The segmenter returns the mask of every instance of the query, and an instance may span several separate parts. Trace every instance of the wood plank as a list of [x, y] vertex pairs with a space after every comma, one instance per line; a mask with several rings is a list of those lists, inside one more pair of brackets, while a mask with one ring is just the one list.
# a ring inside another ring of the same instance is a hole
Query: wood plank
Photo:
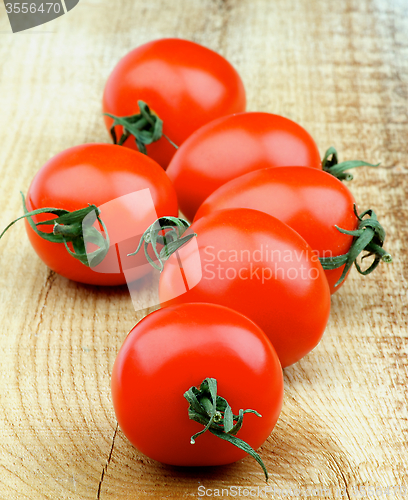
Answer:
[[[335, 2], [298, 0], [190, 0], [110, 1], [82, 0], [72, 11], [51, 23], [17, 35], [11, 34], [3, 3], [0, 7], [0, 206], [0, 228], [21, 213], [19, 190], [26, 191], [34, 174], [49, 157], [66, 148], [86, 142], [109, 142], [101, 117], [101, 95], [106, 78], [118, 59], [133, 47], [159, 37], [176, 36], [194, 40], [220, 52], [234, 64], [246, 82], [248, 109], [279, 113], [301, 123], [316, 139], [322, 154], [329, 145], [336, 145], [343, 159], [359, 158], [382, 163], [378, 170], [360, 169], [350, 185], [361, 208], [373, 207], [387, 229], [387, 247], [394, 257], [393, 265], [381, 265], [374, 274], [363, 279], [353, 270], [347, 284], [332, 298], [332, 314], [326, 334], [316, 350], [294, 366], [285, 369], [286, 390], [283, 411], [277, 427], [260, 451], [271, 475], [272, 498], [280, 498], [278, 489], [299, 489], [304, 498], [307, 487], [328, 488], [313, 497], [357, 497], [353, 486], [391, 488], [387, 498], [405, 498], [400, 486], [408, 487], [408, 431], [407, 386], [408, 380], [406, 219], [408, 192], [407, 170], [408, 94], [408, 13], [404, 0], [371, 0]], [[126, 287], [104, 289], [72, 283], [48, 270], [35, 255], [25, 235], [23, 224], [16, 225], [0, 243], [1, 266], [0, 271], [0, 499], [113, 499], [198, 497], [200, 484], [205, 489], [264, 486], [261, 470], [250, 458], [226, 467], [203, 469], [176, 468], [156, 463], [138, 453], [117, 428], [110, 395], [110, 375], [115, 356], [126, 334], [143, 314], [135, 313]], [[295, 491], [285, 498], [297, 498]]]

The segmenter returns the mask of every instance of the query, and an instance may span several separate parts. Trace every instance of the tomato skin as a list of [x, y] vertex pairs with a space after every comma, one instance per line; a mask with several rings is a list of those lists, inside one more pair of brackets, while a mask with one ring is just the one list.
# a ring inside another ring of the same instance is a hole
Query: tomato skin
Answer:
[[[208, 302], [227, 306], [242, 313], [256, 323], [270, 339], [279, 357], [282, 367], [292, 364], [302, 358], [318, 344], [324, 332], [330, 313], [330, 294], [329, 287], [320, 263], [310, 247], [294, 230], [274, 217], [256, 210], [242, 208], [221, 210], [209, 214], [193, 223], [188, 231], [197, 233], [198, 251], [190, 241], [181, 248], [177, 256], [173, 254], [166, 263], [160, 278], [159, 289], [160, 303], [169, 305], [188, 302]], [[177, 257], [181, 257], [184, 275], [189, 286], [188, 292], [181, 278]]]
[[[39, 208], [52, 207], [74, 211], [92, 204], [99, 206], [124, 195], [148, 188], [150, 191], [158, 217], [170, 214], [176, 216], [178, 212], [177, 200], [175, 191], [165, 173], [156, 162], [142, 154], [124, 147], [108, 144], [86, 144], [67, 149], [50, 159], [37, 173], [33, 179], [27, 194], [26, 201], [28, 212]], [[55, 272], [72, 280], [88, 284], [109, 285], [125, 284], [126, 280], [123, 272], [107, 273], [100, 273], [86, 266], [66, 252], [64, 244], [49, 242], [37, 235], [26, 221], [27, 234], [34, 249], [43, 262]], [[146, 263], [145, 257], [139, 253], [132, 263], [136, 266]], [[128, 211], [130, 232], [138, 216]], [[47, 214], [33, 217], [34, 222], [54, 218]], [[138, 269], [139, 274], [135, 278], [140, 277], [147, 272], [147, 266]], [[51, 232], [50, 226], [42, 226], [40, 230]], [[116, 255], [115, 246], [110, 250]]]
[[[319, 257], [339, 256], [348, 253], [354, 237], [339, 232], [334, 225], [347, 230], [357, 230], [358, 220], [353, 209], [355, 201], [349, 189], [340, 181], [330, 174], [320, 170], [304, 167], [283, 167], [281, 168], [268, 168], [249, 173], [230, 181], [219, 188], [207, 198], [196, 213], [195, 220], [215, 211], [228, 208], [250, 208], [262, 211], [279, 219], [288, 225], [302, 236], [317, 253]], [[344, 266], [333, 270], [324, 270], [332, 293], [338, 290], [344, 282], [335, 287], [343, 271]]]
[[265, 335], [254, 323], [235, 311], [212, 304], [197, 303], [180, 305], [161, 309], [150, 314], [137, 324], [127, 337], [115, 361], [112, 374], [112, 396], [114, 408], [119, 425], [131, 443], [140, 451], [149, 457], [164, 463], [175, 465], [202, 466], [227, 464], [243, 458], [246, 454], [234, 446], [207, 432], [199, 436], [194, 445], [190, 444], [190, 437], [204, 426], [188, 418], [188, 404], [182, 395], [192, 386], [198, 386], [207, 377], [217, 378], [218, 394], [228, 401], [234, 413], [241, 409], [256, 409], [263, 417], [248, 414], [244, 416], [243, 426], [237, 436], [256, 449], [268, 438], [279, 416], [282, 404], [283, 392], [282, 370], [275, 352]]
[[[236, 71], [226, 59], [212, 50], [187, 40], [170, 38], [152, 41], [133, 50], [121, 59], [110, 75], [105, 87], [103, 99], [103, 111], [118, 116], [129, 116], [139, 112], [138, 100], [145, 101], [149, 106], [163, 121], [163, 131], [178, 147], [199, 127], [221, 116], [244, 111], [246, 106], [245, 90], [241, 79]], [[158, 141], [147, 146], [147, 154], [165, 169], [175, 152], [175, 148], [163, 137]], [[133, 149], [138, 149], [133, 138], [129, 138], [124, 145]], [[111, 118], [105, 117], [106, 128], [110, 129], [112, 122]]]
[[232, 179], [249, 172], [263, 168], [296, 165], [313, 167], [318, 169], [322, 168], [319, 152], [313, 139], [306, 130], [294, 122], [281, 116], [258, 112], [249, 112], [221, 118], [206, 125], [194, 133], [179, 149], [170, 163], [167, 172], [175, 187], [178, 197], [180, 209], [188, 219], [192, 220], [201, 203], [216, 189]]

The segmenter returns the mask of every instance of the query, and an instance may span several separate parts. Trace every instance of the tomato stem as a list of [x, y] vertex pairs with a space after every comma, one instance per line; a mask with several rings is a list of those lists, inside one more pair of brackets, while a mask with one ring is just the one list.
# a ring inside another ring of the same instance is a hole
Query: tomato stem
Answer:
[[201, 384], [199, 389], [194, 386], [184, 393], [184, 397], [189, 403], [188, 414], [190, 419], [195, 421], [204, 425], [205, 427], [191, 437], [190, 443], [195, 445], [195, 439], [208, 430], [216, 436], [232, 444], [252, 456], [261, 466], [265, 475], [266, 483], [268, 480], [268, 472], [261, 458], [248, 443], [236, 437], [236, 435], [241, 428], [243, 423], [243, 416], [247, 413], [252, 413], [260, 417], [262, 416], [255, 410], [249, 409], [244, 410], [240, 409], [238, 415], [233, 414], [231, 407], [223, 397], [217, 395], [217, 380], [213, 378], [206, 378]]
[[353, 180], [353, 175], [345, 171], [350, 169], [362, 166], [377, 167], [381, 164], [371, 164], [367, 162], [358, 160], [351, 161], [347, 161], [339, 163], [337, 150], [333, 147], [328, 148], [322, 161], [322, 169], [327, 172], [331, 174], [340, 180]]
[[[388, 263], [392, 262], [392, 256], [387, 252], [383, 248], [386, 235], [384, 228], [380, 224], [374, 211], [370, 209], [365, 211], [359, 215], [354, 204], [354, 212], [359, 221], [358, 229], [352, 231], [346, 230], [335, 226], [337, 230], [344, 234], [350, 235], [354, 237], [351, 247], [347, 253], [339, 256], [319, 258], [323, 268], [329, 270], [338, 268], [344, 265], [344, 269], [340, 278], [334, 286], [337, 286], [345, 279], [346, 275], [353, 263], [354, 263], [359, 273], [363, 275], [371, 274], [381, 261]], [[370, 266], [363, 271], [357, 261], [358, 256], [364, 251], [368, 252], [361, 257], [364, 259], [374, 255], [374, 259]]]
[[[27, 209], [24, 195], [21, 191], [24, 214], [13, 221], [6, 227], [0, 235], [0, 239], [10, 227], [20, 220], [26, 218], [34, 231], [42, 238], [53, 243], [64, 243], [68, 253], [85, 265], [89, 267], [98, 265], [104, 258], [109, 248], [109, 239], [106, 227], [100, 216], [100, 210], [94, 205], [89, 205], [85, 208], [70, 212], [66, 210], [51, 207], [37, 209], [29, 212]], [[35, 223], [31, 217], [40, 214], [51, 214], [57, 216], [52, 219]], [[92, 252], [86, 252], [85, 240], [98, 246], [98, 249]], [[52, 225], [54, 230], [50, 233], [39, 230], [37, 226], [44, 226], [47, 225]], [[105, 237], [93, 225], [97, 219], [103, 229]], [[72, 243], [73, 251], [69, 248], [68, 243]], [[93, 216], [86, 217], [93, 212]]]
[[[143, 244], [146, 259], [153, 267], [161, 272], [164, 268], [163, 260], [164, 262], [183, 245], [197, 235], [193, 233], [183, 236], [185, 232], [190, 226], [189, 222], [183, 219], [169, 216], [170, 217], [161, 217], [148, 227], [141, 237], [139, 244], [136, 251], [127, 255], [132, 256], [139, 252]], [[158, 262], [158, 264], [151, 258], [148, 251], [150, 244]], [[159, 252], [158, 247], [159, 245], [162, 246]]]
[[[107, 113], [103, 113], [114, 120], [112, 125], [110, 131], [114, 144], [123, 145], [130, 136], [134, 137], [139, 152], [147, 155], [146, 145], [150, 144], [157, 141], [163, 137], [176, 149], [179, 147], [171, 141], [167, 135], [163, 133], [163, 122], [149, 107], [144, 101], [139, 100], [138, 103], [140, 113], [129, 116], [120, 117]], [[117, 135], [115, 129], [116, 126], [123, 126], [123, 131], [121, 137], [117, 140]]]

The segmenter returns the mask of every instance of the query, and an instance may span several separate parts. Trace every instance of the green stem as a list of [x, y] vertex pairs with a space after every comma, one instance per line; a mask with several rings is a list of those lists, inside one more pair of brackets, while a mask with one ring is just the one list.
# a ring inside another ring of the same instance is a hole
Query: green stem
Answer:
[[[0, 235], [0, 239], [11, 226], [20, 220], [26, 218], [34, 232], [42, 238], [53, 243], [64, 243], [68, 253], [85, 265], [89, 267], [98, 265], [102, 261], [109, 249], [109, 240], [107, 229], [100, 216], [100, 210], [94, 205], [90, 205], [82, 209], [70, 212], [66, 210], [48, 207], [34, 210], [29, 212], [27, 209], [24, 194], [21, 192], [24, 214], [13, 221], [8, 225]], [[57, 216], [49, 220], [35, 223], [32, 217], [40, 214], [49, 214]], [[92, 252], [86, 252], [85, 242], [90, 242], [98, 246], [98, 249]], [[54, 230], [50, 233], [39, 230], [37, 226], [44, 226], [47, 225], [52, 225]], [[105, 237], [92, 225], [97, 219], [104, 231]], [[93, 211], [96, 217], [86, 217]], [[69, 248], [68, 243], [72, 243], [73, 251]]]
[[390, 263], [392, 262], [392, 256], [385, 250], [380, 246], [374, 243], [371, 243], [367, 245], [366, 250], [370, 252], [372, 254], [376, 254], [380, 257], [383, 262]]
[[338, 155], [337, 150], [333, 147], [328, 148], [322, 161], [322, 169], [327, 172], [331, 174], [340, 180], [353, 180], [353, 175], [345, 171], [348, 170], [362, 166], [377, 167], [381, 164], [371, 164], [367, 162], [358, 160], [352, 161], [338, 162]]
[[236, 436], [242, 426], [244, 413], [252, 413], [260, 417], [262, 416], [256, 411], [250, 409], [244, 410], [240, 409], [238, 415], [234, 415], [230, 406], [226, 400], [217, 394], [217, 380], [212, 378], [207, 378], [201, 383], [200, 388], [193, 386], [183, 394], [185, 398], [189, 403], [188, 415], [190, 419], [195, 421], [204, 425], [205, 427], [191, 437], [191, 444], [195, 444], [197, 437], [207, 431], [228, 442], [252, 456], [261, 466], [265, 475], [266, 482], [268, 480], [268, 472], [261, 458], [253, 449], [250, 445]]
[[[337, 230], [344, 234], [350, 235], [354, 237], [353, 241], [348, 252], [340, 256], [319, 258], [322, 265], [323, 269], [330, 270], [338, 268], [344, 265], [344, 269], [340, 278], [334, 286], [338, 286], [345, 278], [351, 266], [354, 263], [359, 273], [363, 275], [370, 274], [378, 265], [382, 261], [389, 263], [392, 262], [392, 256], [383, 249], [386, 234], [384, 229], [378, 221], [375, 212], [370, 209], [365, 211], [359, 215], [354, 204], [354, 212], [359, 221], [358, 229], [350, 231], [335, 226]], [[364, 259], [370, 256], [375, 256], [372, 264], [363, 271], [357, 261], [358, 256], [364, 251], [368, 252], [361, 258]]]
[[[148, 105], [139, 99], [138, 104], [140, 113], [135, 115], [120, 117], [107, 113], [104, 114], [114, 120], [110, 130], [114, 144], [123, 145], [129, 136], [133, 136], [139, 151], [144, 154], [147, 154], [146, 145], [150, 144], [164, 137], [176, 150], [179, 147], [171, 141], [163, 132], [163, 122], [155, 113], [151, 111]], [[118, 141], [115, 129], [116, 126], [123, 126], [123, 131], [121, 136]]]
[[[170, 217], [162, 217], [156, 220], [144, 233], [141, 238], [138, 246], [135, 252], [128, 254], [128, 256], [136, 255], [143, 245], [146, 258], [153, 267], [161, 272], [164, 267], [164, 262], [183, 245], [197, 235], [193, 233], [183, 236], [185, 232], [190, 226], [189, 222], [183, 219], [169, 216]], [[159, 264], [155, 263], [148, 253], [149, 245], [151, 245], [156, 258]], [[159, 251], [158, 247], [159, 245], [163, 247]]]

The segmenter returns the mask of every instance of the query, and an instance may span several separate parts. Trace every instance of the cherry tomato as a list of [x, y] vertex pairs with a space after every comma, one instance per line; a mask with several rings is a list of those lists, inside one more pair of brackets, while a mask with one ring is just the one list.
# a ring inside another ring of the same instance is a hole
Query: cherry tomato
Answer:
[[[163, 121], [163, 131], [178, 147], [197, 129], [208, 122], [225, 115], [244, 111], [246, 104], [245, 90], [241, 79], [236, 71], [226, 59], [209, 49], [190, 41], [179, 39], [159, 39], [136, 48], [120, 60], [107, 81], [103, 98], [103, 111], [118, 116], [127, 116], [139, 113], [138, 100], [145, 101], [149, 106]], [[163, 136], [161, 139], [147, 146], [147, 153], [165, 169], [176, 150]], [[123, 144], [131, 148], [138, 149], [132, 136]], [[106, 126], [109, 130], [113, 122], [111, 118], [105, 117]]]
[[[277, 218], [287, 224], [306, 240], [319, 257], [333, 257], [345, 254], [349, 251], [354, 237], [340, 232], [335, 226], [350, 231], [356, 230], [359, 221], [354, 212], [355, 201], [349, 189], [340, 181], [330, 174], [317, 169], [302, 167], [283, 167], [281, 168], [268, 168], [249, 173], [230, 181], [219, 188], [207, 198], [196, 213], [195, 220], [207, 215], [214, 211], [229, 208], [250, 208], [262, 211]], [[325, 270], [332, 294], [342, 285], [334, 286], [343, 273], [344, 265], [336, 269]]]
[[[64, 244], [47, 241], [37, 234], [26, 221], [26, 227], [29, 239], [36, 252], [46, 265], [59, 274], [75, 281], [91, 284], [104, 285], [112, 285], [123, 284], [127, 281], [121, 266], [128, 268], [134, 267], [133, 280], [150, 271], [144, 256], [138, 255], [131, 259], [126, 257], [126, 265], [123, 260], [143, 231], [135, 235], [134, 229], [154, 217], [152, 206], [129, 206], [129, 199], [123, 196], [148, 189], [155, 209], [156, 213], [177, 215], [178, 209], [175, 191], [162, 168], [153, 160], [142, 154], [120, 146], [105, 144], [85, 144], [65, 150], [48, 161], [35, 176], [29, 188], [26, 201], [28, 211], [49, 207], [53, 207], [70, 211], [78, 210], [92, 204], [98, 207], [114, 200], [115, 207], [113, 212], [105, 214], [111, 246], [102, 264], [96, 268], [88, 267], [75, 258], [68, 254]], [[35, 222], [51, 219], [49, 214], [33, 216]], [[51, 232], [53, 227], [41, 226], [43, 231]], [[104, 221], [104, 209], [100, 216]], [[123, 264], [118, 263], [118, 254]]]
[[238, 414], [240, 409], [253, 409], [260, 413], [261, 417], [248, 413], [244, 415], [242, 427], [236, 435], [256, 450], [268, 438], [278, 419], [282, 405], [283, 391], [282, 371], [276, 353], [262, 330], [246, 317], [228, 308], [213, 304], [197, 303], [178, 305], [158, 310], [148, 315], [136, 325], [126, 338], [114, 363], [112, 375], [112, 399], [119, 426], [132, 444], [141, 452], [151, 458], [167, 464], [189, 466], [221, 465], [234, 462], [244, 457], [246, 453], [207, 431], [196, 438], [194, 445], [190, 443], [191, 436], [203, 429], [204, 425], [189, 419], [188, 410], [189, 406], [183, 395], [192, 386], [198, 387], [209, 376], [218, 380], [218, 394], [228, 402], [234, 414]]
[[244, 314], [258, 325], [267, 335], [275, 348], [283, 367], [298, 361], [317, 345], [324, 332], [330, 311], [330, 294], [329, 287], [319, 260], [305, 240], [286, 224], [267, 214], [256, 210], [243, 208], [221, 210], [207, 215], [194, 222], [186, 232], [194, 232], [197, 236], [182, 247], [168, 259], [160, 276], [159, 293], [161, 303], [172, 304], [188, 302], [208, 302], [227, 306]]
[[216, 189], [230, 180], [248, 172], [263, 168], [296, 165], [322, 168], [318, 148], [309, 133], [296, 123], [284, 117], [267, 113], [249, 112], [220, 118], [199, 129], [181, 146], [170, 163], [167, 172], [176, 189], [181, 211], [191, 221], [199, 206]]

